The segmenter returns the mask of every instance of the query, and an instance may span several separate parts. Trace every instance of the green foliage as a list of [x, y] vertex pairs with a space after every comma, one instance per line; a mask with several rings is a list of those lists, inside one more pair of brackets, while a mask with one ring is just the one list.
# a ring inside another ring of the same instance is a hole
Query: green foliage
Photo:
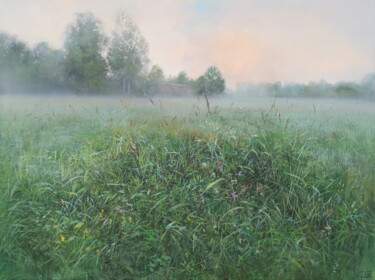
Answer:
[[123, 93], [131, 94], [131, 88], [137, 78], [142, 75], [149, 61], [148, 54], [148, 45], [135, 23], [129, 16], [124, 13], [119, 13], [117, 19], [116, 31], [113, 32], [107, 58], [114, 81], [120, 81], [123, 88]]
[[225, 89], [225, 80], [224, 80], [220, 71], [217, 67], [213, 66], [212, 66], [207, 69], [207, 70], [204, 75], [199, 77], [195, 82], [193, 87], [197, 95], [201, 95], [205, 94], [210, 95], [217, 95], [223, 93]]
[[31, 52], [26, 44], [15, 37], [5, 33], [0, 32], [0, 92], [4, 92], [8, 90], [19, 91], [23, 90], [28, 87], [31, 83], [32, 73], [32, 56]]
[[0, 92], [13, 91], [42, 91], [54, 89], [54, 90], [64, 88], [64, 66], [65, 60], [64, 53], [60, 50], [55, 50], [49, 47], [47, 43], [39, 43], [31, 50], [25, 43], [20, 41], [14, 37], [2, 32], [0, 35], [0, 75], [1, 79], [0, 84]]
[[160, 82], [164, 81], [165, 79], [165, 75], [163, 71], [159, 65], [153, 65], [148, 75], [148, 79], [151, 83]]
[[65, 78], [65, 56], [62, 50], [55, 50], [49, 47], [48, 43], [43, 42], [38, 44], [34, 47], [32, 52], [33, 62], [33, 69], [34, 67], [33, 76], [34, 86], [38, 88], [45, 88], [45, 90], [55, 89], [63, 89], [66, 82], [64, 78]]
[[193, 81], [192, 80], [185, 71], [180, 71], [177, 76], [169, 78], [169, 82], [184, 85], [191, 85]]
[[[210, 115], [168, 115], [163, 108], [127, 104], [84, 108], [76, 101], [70, 113], [65, 109], [53, 108], [53, 112], [36, 112], [31, 115], [1, 112], [0, 171], [0, 241], [1, 274], [7, 279], [283, 279], [355, 279], [363, 268], [361, 262], [374, 240], [374, 196], [375, 131], [369, 124], [375, 122], [373, 114], [353, 115], [345, 123], [339, 112], [325, 112], [319, 116], [294, 112], [294, 118], [282, 118], [290, 112], [279, 112], [274, 106], [268, 110], [217, 109]], [[186, 101], [180, 108], [173, 103], [164, 105], [180, 111], [186, 107]]]
[[320, 98], [346, 98], [375, 99], [375, 81], [375, 74], [367, 74], [361, 82], [357, 83], [344, 82], [340, 82], [333, 84], [328, 83], [324, 81], [316, 82], [311, 82], [307, 84], [289, 83], [283, 83], [279, 82], [258, 84], [242, 84], [237, 87], [237, 94], [262, 96], [281, 97], [297, 97]]
[[206, 85], [204, 76], [199, 76], [193, 83], [193, 90], [196, 95], [204, 95], [206, 92], [205, 88], [206, 88], [205, 84]]
[[144, 88], [144, 92], [148, 94], [153, 95], [157, 93], [158, 88], [158, 84], [166, 81], [164, 72], [160, 66], [158, 65], [153, 65], [147, 76], [146, 81], [146, 87]]
[[206, 89], [207, 94], [214, 95], [223, 93], [225, 89], [225, 80], [224, 80], [220, 71], [217, 67], [213, 66], [212, 66], [207, 69], [207, 70], [204, 76]]
[[107, 66], [103, 54], [104, 48], [107, 40], [102, 29], [102, 23], [90, 13], [76, 14], [76, 22], [68, 27], [66, 33], [66, 39], [64, 44], [66, 55], [66, 62], [65, 66], [67, 78], [69, 82], [74, 90], [81, 93], [90, 92], [101, 92], [105, 89], [106, 83]]

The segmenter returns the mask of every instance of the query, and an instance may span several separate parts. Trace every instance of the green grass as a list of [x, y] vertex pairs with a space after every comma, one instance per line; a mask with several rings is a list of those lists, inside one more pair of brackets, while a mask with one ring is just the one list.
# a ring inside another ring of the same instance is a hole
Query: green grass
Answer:
[[193, 105], [190, 101], [172, 102], [164, 101], [154, 107], [146, 100], [137, 100], [129, 104], [81, 100], [72, 100], [60, 105], [48, 104], [41, 108], [25, 104], [26, 114], [16, 110], [10, 105], [1, 113], [0, 126], [0, 279], [359, 279], [360, 272], [372, 270], [374, 237], [375, 127], [375, 114], [370, 110], [347, 112], [321, 107], [315, 114], [311, 108], [283, 106], [260, 107], [212, 106], [212, 115], [206, 115], [204, 105]]

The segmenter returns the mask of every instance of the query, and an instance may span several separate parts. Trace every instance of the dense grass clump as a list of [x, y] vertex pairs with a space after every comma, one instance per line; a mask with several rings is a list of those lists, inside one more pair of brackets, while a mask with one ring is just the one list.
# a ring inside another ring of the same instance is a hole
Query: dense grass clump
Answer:
[[[352, 117], [348, 123], [315, 115], [302, 114], [284, 119], [277, 109], [257, 110], [227, 108], [217, 109], [208, 116], [197, 110], [196, 114], [172, 115], [160, 109], [121, 107], [115, 106], [30, 116], [13, 114], [4, 115], [1, 127], [0, 156], [1, 186], [0, 209], [0, 279], [358, 279], [359, 272], [372, 270], [368, 265], [374, 234], [375, 131], [362, 123], [363, 116]], [[374, 115], [366, 115], [367, 121], [375, 120]]]

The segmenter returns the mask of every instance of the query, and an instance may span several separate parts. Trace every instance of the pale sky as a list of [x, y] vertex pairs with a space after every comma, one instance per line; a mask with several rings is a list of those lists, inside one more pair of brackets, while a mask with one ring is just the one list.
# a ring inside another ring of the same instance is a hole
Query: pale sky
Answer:
[[277, 81], [304, 82], [325, 80], [332, 83], [341, 80], [358, 81], [366, 74], [375, 71], [375, 0], [105, 0], [0, 0], [0, 30], [14, 35], [32, 45], [43, 40], [60, 49], [63, 45], [65, 27], [73, 22], [75, 13], [90, 11], [102, 21], [108, 36], [113, 28], [117, 11], [126, 10], [136, 22], [149, 44], [151, 61], [155, 64], [159, 64], [168, 75], [184, 70], [194, 78], [205, 72], [208, 66], [215, 65], [221, 70], [229, 86], [234, 87], [237, 83], [248, 82], [268, 82]]

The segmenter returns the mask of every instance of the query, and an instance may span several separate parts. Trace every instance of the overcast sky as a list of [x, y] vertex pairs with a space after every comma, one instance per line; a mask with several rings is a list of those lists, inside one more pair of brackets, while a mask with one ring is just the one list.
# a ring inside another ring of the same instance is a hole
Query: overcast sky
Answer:
[[260, 82], [277, 81], [304, 82], [325, 80], [331, 82], [342, 80], [357, 81], [370, 72], [375, 72], [375, 0], [105, 0], [0, 0], [0, 30], [16, 35], [21, 39], [33, 44], [42, 41], [48, 41], [52, 47], [62, 47], [66, 25], [73, 22], [75, 13], [90, 11], [104, 23], [105, 30], [109, 35], [113, 27], [117, 11], [126, 10], [137, 23], [149, 44], [152, 62], [161, 66], [167, 74], [175, 74], [184, 69], [194, 78], [204, 72], [209, 65], [219, 66], [230, 87], [242, 82]]

